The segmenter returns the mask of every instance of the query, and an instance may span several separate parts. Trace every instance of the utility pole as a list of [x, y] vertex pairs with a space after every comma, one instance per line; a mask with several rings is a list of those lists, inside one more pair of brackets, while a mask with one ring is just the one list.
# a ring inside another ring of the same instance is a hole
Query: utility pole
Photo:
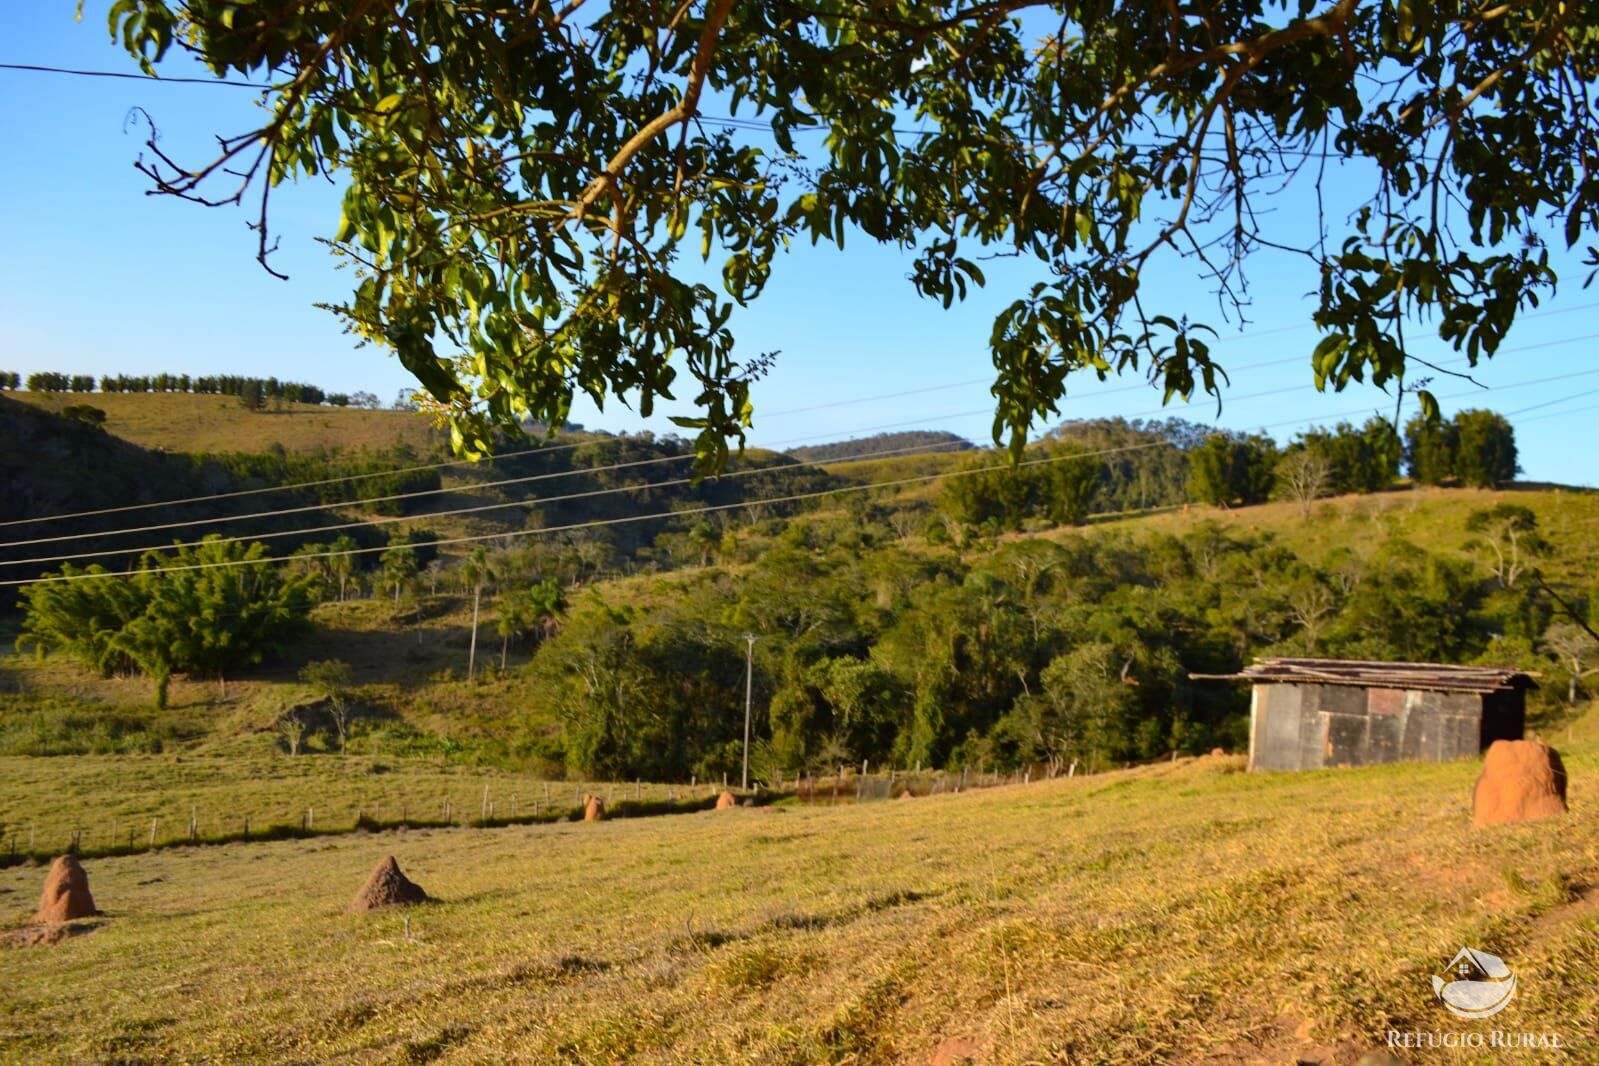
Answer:
[[757, 638], [754, 634], [746, 632], [744, 636], [747, 642], [745, 719], [744, 728], [743, 767], [741, 790], [747, 791], [749, 786], [749, 751], [751, 731], [752, 677], [753, 646]]

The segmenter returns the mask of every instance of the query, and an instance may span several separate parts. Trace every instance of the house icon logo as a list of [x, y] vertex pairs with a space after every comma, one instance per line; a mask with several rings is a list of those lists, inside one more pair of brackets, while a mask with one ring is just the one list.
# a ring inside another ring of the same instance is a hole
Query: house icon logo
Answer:
[[1473, 948], [1462, 947], [1446, 968], [1446, 976], [1434, 975], [1431, 980], [1435, 996], [1456, 1016], [1469, 1019], [1485, 1019], [1498, 1013], [1511, 1001], [1517, 988], [1516, 976], [1499, 957]]

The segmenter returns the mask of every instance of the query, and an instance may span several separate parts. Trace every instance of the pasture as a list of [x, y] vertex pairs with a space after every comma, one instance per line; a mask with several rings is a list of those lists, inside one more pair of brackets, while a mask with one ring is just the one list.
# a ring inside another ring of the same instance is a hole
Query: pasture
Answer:
[[[1560, 1034], [1574, 1061], [1594, 1061], [1599, 1012], [1599, 809], [1591, 800], [1599, 749], [1590, 730], [1565, 747], [1573, 782], [1571, 814], [1557, 821], [1476, 831], [1469, 827], [1474, 761], [1293, 774], [1243, 774], [1241, 757], [1187, 759], [1120, 772], [863, 806], [770, 808], [584, 824], [416, 830], [172, 850], [86, 862], [102, 919], [58, 945], [0, 951], [0, 1056], [10, 1061], [927, 1062], [943, 1040], [961, 1037], [982, 1063], [1351, 1062], [1392, 1029], [1467, 1030], [1435, 1001], [1429, 982], [1462, 944], [1502, 954], [1521, 982], [1502, 1027]], [[367, 916], [341, 913], [371, 868], [387, 854], [440, 902]], [[20, 865], [0, 871], [0, 914], [8, 927], [28, 919], [44, 870]], [[1553, 1061], [1547, 1051], [1407, 1051], [1414, 1063]]]

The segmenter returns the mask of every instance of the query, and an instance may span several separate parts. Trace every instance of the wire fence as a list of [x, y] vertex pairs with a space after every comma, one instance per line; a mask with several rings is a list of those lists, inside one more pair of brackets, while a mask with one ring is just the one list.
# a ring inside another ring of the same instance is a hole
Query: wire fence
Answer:
[[[490, 828], [583, 820], [587, 796], [600, 798], [606, 819], [684, 814], [713, 808], [726, 783], [694, 781], [688, 786], [637, 782], [548, 781], [515, 790], [495, 789], [491, 784], [455, 786], [445, 793], [405, 798], [390, 794], [381, 799], [311, 803], [289, 813], [283, 803], [239, 803], [215, 796], [177, 811], [171, 802], [160, 804], [158, 815], [131, 816], [82, 811], [37, 819], [15, 818], [0, 827], [0, 867], [41, 862], [68, 851], [83, 857], [123, 856], [173, 848], [312, 838], [354, 833], [417, 829]], [[738, 797], [742, 803], [767, 804], [784, 795], [759, 787]]]
[[935, 771], [840, 767], [833, 775], [776, 776], [745, 791], [726, 780], [675, 785], [658, 783], [549, 781], [509, 791], [484, 783], [413, 799], [390, 796], [368, 801], [335, 800], [320, 806], [313, 804], [286, 816], [283, 803], [247, 805], [212, 797], [206, 805], [196, 801], [175, 816], [171, 803], [162, 805], [162, 813], [148, 816], [58, 815], [43, 820], [15, 819], [0, 828], [0, 867], [47, 861], [67, 851], [83, 857], [117, 857], [175, 848], [317, 838], [363, 832], [525, 826], [583, 820], [588, 796], [600, 798], [605, 819], [666, 816], [714, 809], [723, 791], [731, 792], [739, 806], [758, 806], [781, 802], [815, 805], [857, 804], [964, 792], [1077, 774], [1074, 764], [1032, 764], [1004, 771], [982, 767]]

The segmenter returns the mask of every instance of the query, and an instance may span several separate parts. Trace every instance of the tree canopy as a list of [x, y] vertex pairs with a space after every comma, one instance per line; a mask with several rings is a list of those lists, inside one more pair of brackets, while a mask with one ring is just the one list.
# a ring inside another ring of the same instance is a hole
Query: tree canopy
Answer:
[[[1493, 354], [1518, 313], [1554, 289], [1550, 242], [1574, 248], [1599, 228], [1599, 136], [1590, 95], [1599, 54], [1599, 9], [1576, 3], [1479, 4], [1476, 0], [1226, 0], [1218, 4], [912, 0], [867, 5], [841, 0], [385, 3], [338, 0], [116, 0], [110, 31], [151, 73], [173, 46], [193, 53], [219, 76], [267, 84], [259, 126], [222, 135], [214, 159], [174, 159], [153, 131], [139, 165], [158, 191], [208, 203], [251, 203], [265, 267], [271, 270], [270, 191], [285, 180], [338, 173], [348, 184], [332, 247], [358, 267], [355, 291], [334, 309], [358, 335], [389, 347], [450, 416], [458, 449], [487, 451], [493, 424], [562, 424], [575, 394], [629, 398], [645, 414], [686, 375], [702, 457], [719, 462], [752, 422], [751, 388], [771, 356], [736, 353], [730, 316], [762, 293], [782, 250], [797, 239], [843, 245], [850, 231], [908, 250], [916, 291], [947, 306], [986, 281], [978, 261], [998, 254], [1031, 262], [1035, 279], [1009, 295], [992, 328], [996, 437], [1019, 451], [1030, 426], [1054, 413], [1072, 373], [1141, 372], [1168, 397], [1221, 390], [1227, 378], [1203, 339], [1210, 334], [1145, 287], [1154, 266], [1180, 256], [1218, 293], [1223, 314], [1248, 304], [1246, 266], [1267, 248], [1302, 257], [1316, 270], [1314, 380], [1323, 389], [1358, 381], [1419, 390], [1423, 411], [1436, 410], [1406, 355], [1406, 330], [1422, 320], [1472, 364]], [[1341, 161], [1336, 190], [1357, 206], [1322, 207], [1311, 237], [1270, 228], [1268, 207], [1290, 182], [1326, 192]]]

